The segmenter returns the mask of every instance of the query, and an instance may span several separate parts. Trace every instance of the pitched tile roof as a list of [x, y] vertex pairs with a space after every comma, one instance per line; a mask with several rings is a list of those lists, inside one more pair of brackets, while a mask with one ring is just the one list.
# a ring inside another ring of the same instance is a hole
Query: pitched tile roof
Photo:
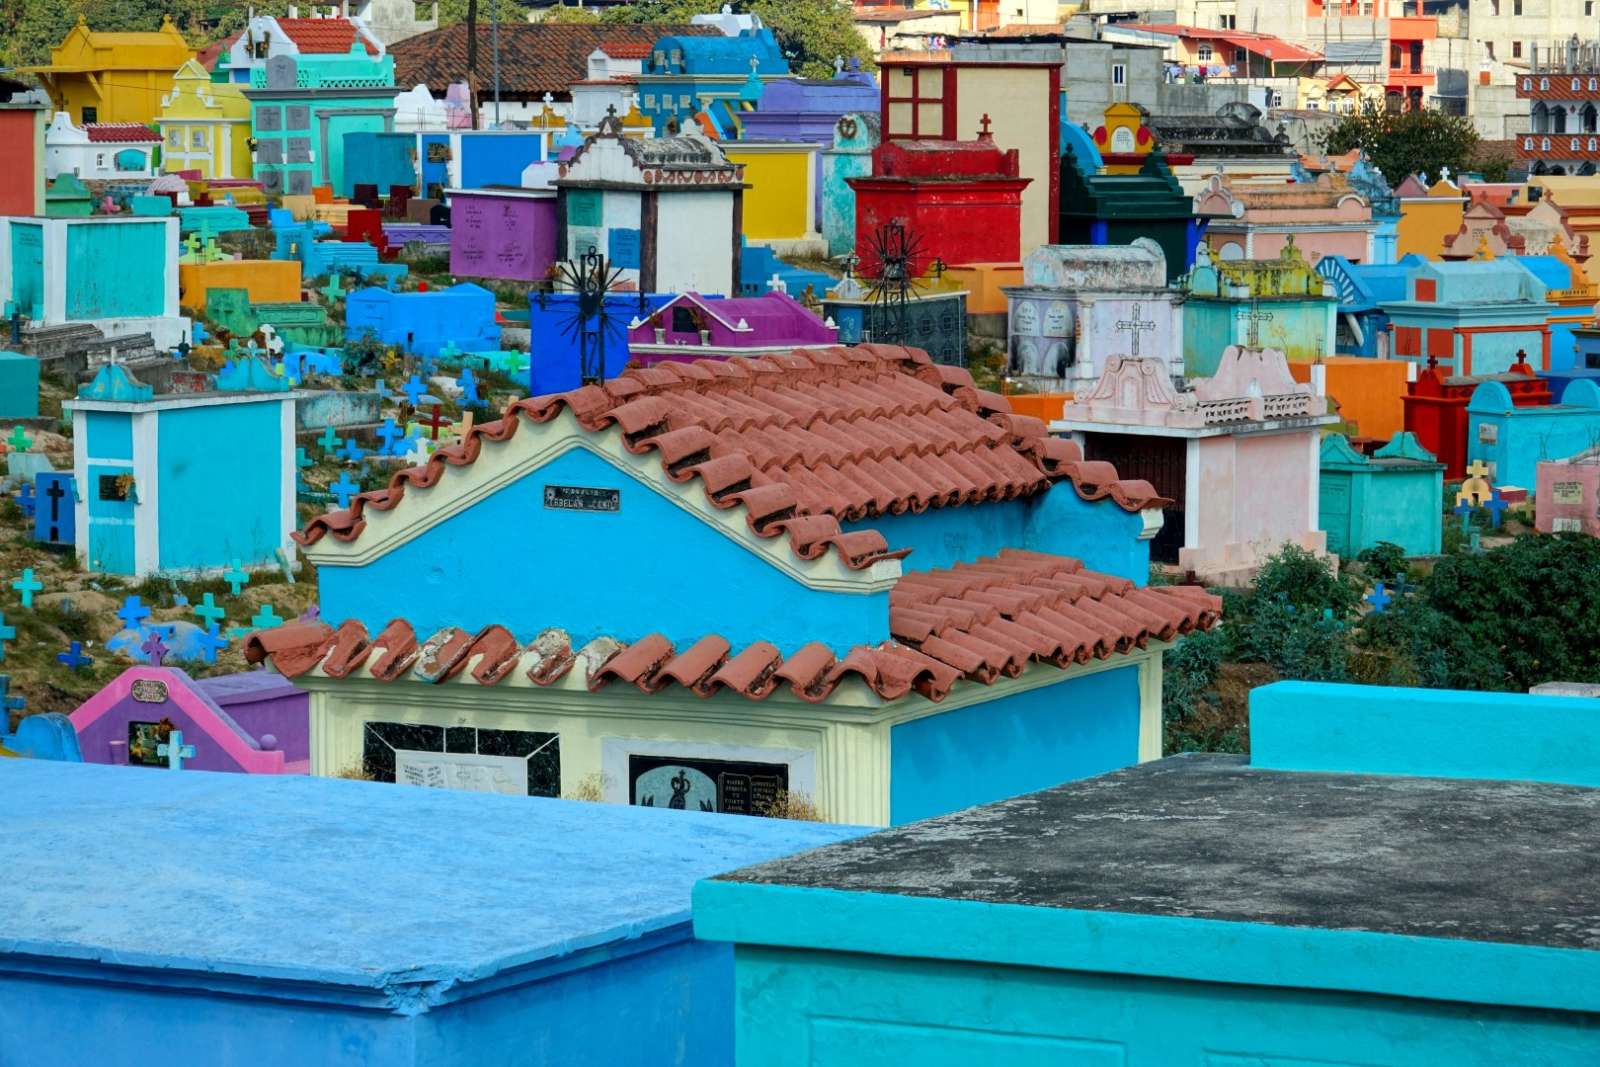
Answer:
[[1010, 550], [972, 563], [902, 576], [890, 594], [889, 639], [875, 646], [856, 646], [841, 658], [816, 641], [785, 657], [770, 643], [758, 642], [736, 651], [727, 639], [711, 633], [682, 650], [658, 633], [627, 643], [601, 636], [575, 649], [565, 630], [545, 630], [526, 644], [501, 625], [475, 632], [449, 627], [422, 640], [407, 621], [395, 619], [374, 636], [355, 620], [334, 628], [324, 623], [295, 623], [251, 634], [243, 648], [250, 663], [269, 660], [280, 673], [293, 678], [317, 669], [336, 680], [361, 670], [383, 683], [406, 678], [435, 685], [467, 672], [478, 684], [493, 685], [519, 672], [539, 687], [558, 683], [582, 662], [579, 680], [592, 692], [618, 682], [652, 694], [675, 684], [704, 699], [726, 689], [759, 701], [786, 684], [797, 697], [814, 704], [827, 700], [847, 677], [856, 677], [881, 699], [896, 700], [914, 692], [941, 701], [961, 679], [988, 686], [1002, 677], [1017, 677], [1034, 662], [1063, 668], [1108, 657], [1215, 625], [1222, 601], [1196, 587], [1137, 588], [1127, 580], [1086, 570], [1077, 559]]
[[[282, 31], [296, 46], [302, 54], [347, 54], [358, 37], [358, 27], [352, 21], [342, 18], [300, 18], [278, 17], [276, 23]], [[362, 37], [362, 44], [369, 55], [378, 55], [379, 51], [372, 42]]]
[[[716, 28], [670, 24], [648, 25], [591, 25], [572, 23], [510, 23], [499, 26], [501, 93], [519, 97], [535, 97], [547, 91], [558, 95], [566, 93], [571, 84], [587, 79], [587, 58], [597, 47], [611, 53], [610, 46], [641, 45], [646, 49], [665, 36], [708, 36], [718, 34]], [[462, 22], [394, 43], [389, 52], [395, 59], [397, 85], [426, 84], [434, 93], [442, 93], [450, 83], [466, 77], [467, 28]], [[491, 29], [483, 19], [478, 26], [479, 78], [481, 83], [488, 75], [492, 53]]]
[[160, 135], [143, 123], [125, 122], [127, 123], [87, 123], [83, 128], [90, 143], [134, 143], [157, 142], [161, 140]]
[[609, 38], [601, 42], [600, 47], [608, 57], [615, 59], [644, 59], [649, 56], [653, 42], [638, 40], [625, 40]]
[[786, 534], [795, 555], [812, 560], [832, 549], [846, 566], [858, 569], [892, 556], [884, 537], [873, 529], [842, 532], [840, 524], [882, 515], [1029, 496], [1065, 477], [1085, 500], [1109, 497], [1129, 512], [1167, 504], [1147, 481], [1118, 479], [1110, 463], [1084, 461], [1075, 443], [1049, 436], [1040, 419], [1012, 414], [1006, 398], [976, 388], [966, 369], [934, 365], [921, 349], [882, 345], [804, 349], [760, 358], [672, 363], [630, 370], [601, 386], [516, 401], [500, 420], [473, 426], [462, 442], [440, 449], [422, 466], [398, 471], [384, 489], [358, 494], [347, 508], [318, 516], [292, 536], [306, 546], [328, 535], [347, 543], [362, 535], [368, 508], [386, 512], [402, 503], [408, 487], [431, 488], [451, 469], [475, 462], [485, 441], [508, 442], [524, 425], [537, 428], [569, 410], [587, 433], [615, 433], [633, 454], [657, 451], [667, 478], [680, 483], [696, 478], [717, 508], [744, 507], [749, 528], [760, 538]]

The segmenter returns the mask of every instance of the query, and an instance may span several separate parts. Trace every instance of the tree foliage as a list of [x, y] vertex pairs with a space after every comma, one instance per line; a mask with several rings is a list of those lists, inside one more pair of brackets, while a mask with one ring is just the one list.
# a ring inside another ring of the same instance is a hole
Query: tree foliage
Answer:
[[1364, 109], [1344, 116], [1320, 135], [1324, 152], [1339, 154], [1360, 147], [1393, 185], [1408, 175], [1421, 173], [1429, 183], [1438, 179], [1446, 166], [1453, 173], [1469, 169], [1480, 140], [1470, 120], [1435, 109], [1395, 111], [1369, 106]]

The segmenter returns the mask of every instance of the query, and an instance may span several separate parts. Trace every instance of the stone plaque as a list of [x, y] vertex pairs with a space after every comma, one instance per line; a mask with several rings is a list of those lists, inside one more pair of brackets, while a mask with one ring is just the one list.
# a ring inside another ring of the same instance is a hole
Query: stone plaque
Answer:
[[302, 164], [311, 162], [311, 142], [309, 137], [290, 137], [287, 141], [287, 161], [292, 164]]
[[274, 138], [269, 138], [258, 141], [257, 154], [257, 162], [263, 164], [280, 164], [283, 160], [283, 144], [281, 140]]
[[1498, 440], [1498, 425], [1487, 422], [1479, 423], [1478, 432], [1478, 439], [1479, 443], [1488, 444], [1495, 444]]
[[255, 114], [256, 128], [259, 132], [271, 132], [282, 131], [282, 109], [277, 106], [262, 105], [257, 107]]
[[694, 758], [680, 759], [642, 755], [629, 755], [629, 803], [643, 806], [752, 815], [766, 815], [789, 786], [789, 766], [782, 763], [765, 763]]
[[312, 191], [312, 176], [310, 172], [305, 170], [295, 170], [287, 173], [287, 192], [292, 195], [310, 195]]
[[284, 128], [289, 131], [306, 130], [310, 128], [310, 110], [308, 105], [286, 105], [284, 109]]
[[545, 485], [544, 490], [544, 506], [551, 509], [605, 512], [618, 512], [620, 508], [620, 490], [612, 488], [603, 488], [556, 485]]
[[427, 752], [397, 749], [394, 753], [396, 783], [427, 787], [520, 796], [528, 796], [526, 759], [504, 756], [448, 752]]
[[257, 172], [258, 179], [262, 182], [263, 190], [270, 193], [281, 192], [283, 187], [282, 174], [278, 169], [269, 169]]
[[167, 702], [169, 694], [165, 683], [155, 679], [140, 679], [133, 682], [129, 693], [136, 702], [156, 704]]
[[1583, 488], [1581, 482], [1573, 481], [1554, 482], [1552, 488], [1553, 504], [1581, 505], [1583, 501]]
[[266, 88], [270, 90], [284, 90], [297, 88], [298, 64], [293, 57], [286, 55], [278, 55], [267, 59], [265, 72]]

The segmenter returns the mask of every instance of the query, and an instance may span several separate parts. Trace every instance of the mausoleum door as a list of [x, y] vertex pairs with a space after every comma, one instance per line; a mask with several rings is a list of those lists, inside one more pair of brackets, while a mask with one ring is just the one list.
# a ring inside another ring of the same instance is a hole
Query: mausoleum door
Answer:
[[1148, 436], [1111, 434], [1088, 434], [1085, 443], [1085, 458], [1113, 463], [1120, 478], [1148, 480], [1160, 495], [1175, 501], [1164, 509], [1164, 524], [1151, 543], [1151, 562], [1176, 564], [1185, 539], [1186, 439]]

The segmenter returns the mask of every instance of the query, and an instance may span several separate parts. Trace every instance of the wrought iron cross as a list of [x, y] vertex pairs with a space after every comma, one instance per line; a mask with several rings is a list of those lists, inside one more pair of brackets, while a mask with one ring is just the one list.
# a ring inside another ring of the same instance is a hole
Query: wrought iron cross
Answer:
[[1140, 317], [1141, 305], [1137, 303], [1133, 304], [1132, 319], [1120, 321], [1115, 324], [1116, 329], [1123, 332], [1128, 332], [1132, 333], [1131, 348], [1131, 353], [1135, 358], [1140, 355], [1139, 338], [1141, 332], [1155, 330], [1157, 323], [1153, 320], [1146, 320], [1142, 321]]
[[1272, 321], [1273, 313], [1260, 311], [1256, 301], [1252, 298], [1250, 310], [1246, 313], [1242, 308], [1238, 314], [1247, 321], [1247, 346], [1252, 349], [1259, 348], [1259, 326], [1261, 321]]

